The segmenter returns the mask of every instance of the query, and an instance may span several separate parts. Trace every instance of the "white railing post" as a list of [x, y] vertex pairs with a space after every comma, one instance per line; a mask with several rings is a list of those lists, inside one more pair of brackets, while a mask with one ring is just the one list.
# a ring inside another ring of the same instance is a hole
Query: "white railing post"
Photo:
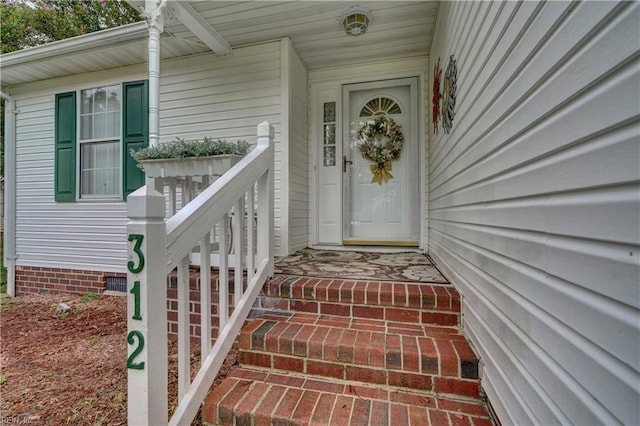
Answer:
[[246, 261], [247, 269], [247, 283], [250, 283], [255, 273], [255, 246], [254, 233], [255, 225], [254, 227], [255, 201], [255, 185], [252, 185], [250, 189], [246, 194], [247, 198], [246, 208], [247, 212], [247, 257]]
[[245, 220], [244, 193], [234, 206], [233, 229], [233, 236], [234, 240], [233, 244], [234, 252], [234, 306], [237, 307], [243, 294], [243, 272], [244, 240], [244, 224]]
[[166, 424], [168, 419], [167, 406], [167, 324], [166, 301], [167, 297], [166, 280], [167, 248], [166, 226], [164, 221], [165, 209], [165, 197], [149, 186], [145, 186], [130, 194], [127, 201], [127, 211], [129, 222], [127, 228], [128, 240], [127, 285], [128, 291], [127, 316], [128, 332], [127, 336], [128, 352], [127, 364], [128, 374], [128, 425], [146, 425]]
[[190, 348], [190, 295], [189, 256], [185, 256], [178, 264], [177, 271], [177, 307], [178, 311], [177, 318], [178, 324], [177, 328], [178, 334], [178, 402], [182, 399], [188, 388], [190, 383], [190, 357], [191, 353]]
[[[273, 230], [274, 220], [273, 207], [274, 203], [273, 198], [273, 155], [272, 155], [269, 169], [259, 180], [257, 185], [258, 199], [257, 253], [258, 263], [267, 258], [268, 262], [267, 272], [268, 276], [273, 276]], [[273, 147], [274, 129], [266, 120], [257, 126], [257, 145], [260, 147]], [[269, 152], [273, 153], [274, 149]]]
[[219, 233], [219, 265], [218, 288], [219, 299], [218, 302], [218, 306], [219, 332], [225, 326], [229, 315], [228, 286], [228, 246], [229, 242], [227, 233], [229, 220], [229, 215], [225, 213], [222, 217], [222, 221], [218, 223]]

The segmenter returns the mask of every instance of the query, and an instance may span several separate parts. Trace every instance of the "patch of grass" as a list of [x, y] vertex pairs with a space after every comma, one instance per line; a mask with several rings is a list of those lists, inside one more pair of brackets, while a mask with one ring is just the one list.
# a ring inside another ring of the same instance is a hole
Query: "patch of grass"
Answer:
[[43, 374], [44, 379], [45, 378], [50, 378], [55, 374], [51, 371], [48, 371]]
[[96, 336], [92, 336], [89, 342], [91, 346], [92, 346], [98, 343], [101, 337], [100, 335], [94, 335]]
[[8, 298], [4, 298], [0, 299], [0, 310], [8, 309], [13, 310], [18, 310], [26, 306], [26, 304], [17, 302], [13, 299], [6, 297]]
[[91, 409], [93, 406], [93, 402], [95, 402], [91, 399], [87, 399], [85, 400], [79, 404], [79, 407], [82, 409]]
[[[88, 424], [87, 419], [94, 407], [94, 399], [85, 399], [85, 400], [75, 405], [73, 409], [74, 414], [66, 417], [66, 424]], [[104, 418], [99, 419], [96, 417], [89, 423], [95, 425], [104, 424]]]
[[90, 301], [94, 300], [101, 297], [99, 294], [95, 293], [86, 293], [82, 295], [81, 300], [82, 303], [86, 303]]
[[120, 391], [113, 391], [108, 394], [109, 399], [117, 403], [122, 404], [123, 404], [126, 398], [126, 394], [124, 392]]
[[0, 375], [0, 386], [6, 383], [8, 379], [7, 378], [6, 376], [2, 375]]
[[77, 424], [82, 421], [85, 415], [81, 412], [77, 412], [72, 415], [67, 417], [66, 420], [66, 424]]

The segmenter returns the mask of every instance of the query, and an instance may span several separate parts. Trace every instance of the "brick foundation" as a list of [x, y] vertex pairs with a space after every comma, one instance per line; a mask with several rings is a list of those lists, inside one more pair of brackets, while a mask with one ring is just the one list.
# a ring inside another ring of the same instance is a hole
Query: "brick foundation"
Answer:
[[[195, 268], [190, 270], [190, 300], [189, 304], [190, 316], [190, 335], [192, 339], [196, 338], [200, 338], [201, 331], [200, 322], [200, 289], [201, 283], [200, 278], [199, 269]], [[177, 317], [178, 313], [177, 306], [177, 281], [175, 271], [167, 276], [167, 314], [169, 335], [173, 336], [177, 335]], [[218, 274], [212, 270], [210, 286], [211, 298], [211, 330], [212, 340], [218, 336], [219, 328], [219, 303]], [[234, 301], [234, 283], [233, 274], [229, 273], [229, 279], [228, 296], [229, 316], [232, 314]]]
[[126, 276], [126, 274], [109, 272], [55, 268], [24, 266], [17, 266], [15, 273], [16, 295], [20, 296], [30, 294], [57, 293], [86, 294], [84, 293], [104, 293], [106, 286], [106, 276]]
[[[101, 294], [106, 290], [106, 277], [126, 277], [126, 273], [121, 273], [41, 267], [19, 266], [16, 269], [16, 296], [32, 294], [59, 293], [74, 294], [92, 293]], [[198, 269], [191, 269], [190, 274], [190, 318], [191, 322], [190, 331], [191, 338], [200, 338], [200, 277]], [[167, 312], [168, 330], [170, 337], [175, 337], [177, 332], [177, 283], [175, 271], [167, 276]], [[218, 275], [212, 271], [211, 285], [212, 338], [217, 337], [219, 329], [218, 318], [218, 303], [219, 299], [218, 286]], [[233, 274], [230, 274], [229, 283], [229, 303], [230, 309], [229, 316], [232, 312], [234, 284], [233, 279]]]

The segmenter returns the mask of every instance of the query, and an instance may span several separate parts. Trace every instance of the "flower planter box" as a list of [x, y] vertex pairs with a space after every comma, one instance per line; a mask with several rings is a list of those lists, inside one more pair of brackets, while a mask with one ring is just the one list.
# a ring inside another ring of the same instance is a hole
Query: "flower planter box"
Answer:
[[178, 159], [163, 159], [141, 160], [140, 163], [144, 170], [147, 177], [154, 178], [177, 177], [202, 176], [221, 176], [240, 160], [243, 156], [235, 155], [215, 155], [217, 156], [199, 157], [190, 157]]

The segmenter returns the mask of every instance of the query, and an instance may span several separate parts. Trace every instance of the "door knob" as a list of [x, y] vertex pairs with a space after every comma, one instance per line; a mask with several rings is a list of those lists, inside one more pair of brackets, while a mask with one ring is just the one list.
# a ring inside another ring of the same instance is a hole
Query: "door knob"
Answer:
[[347, 159], [346, 155], [343, 155], [343, 173], [346, 173], [347, 169], [347, 164], [352, 164], [352, 161], [348, 160]]

